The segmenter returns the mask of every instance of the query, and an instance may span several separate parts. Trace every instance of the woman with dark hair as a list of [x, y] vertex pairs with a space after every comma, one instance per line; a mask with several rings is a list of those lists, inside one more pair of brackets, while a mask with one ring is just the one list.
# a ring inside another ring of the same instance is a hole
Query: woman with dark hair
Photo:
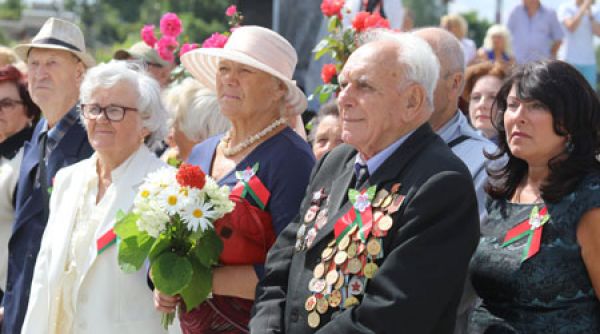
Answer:
[[0, 68], [0, 301], [2, 297], [2, 292], [5, 288], [7, 264], [7, 246], [14, 217], [14, 198], [16, 186], [19, 175], [19, 169], [23, 155], [24, 142], [29, 140], [32, 134], [34, 124], [39, 118], [40, 110], [32, 101], [27, 89], [27, 85], [20, 71], [9, 64]]
[[499, 164], [499, 168], [489, 170], [488, 192], [491, 198], [488, 204], [488, 221], [482, 223], [480, 244], [471, 262], [471, 277], [473, 285], [483, 302], [471, 315], [469, 333], [600, 333], [600, 247], [600, 163], [595, 159], [600, 150], [600, 101], [585, 79], [572, 66], [560, 61], [545, 61], [526, 64], [509, 77], [497, 95], [498, 113], [495, 123], [499, 133], [499, 151], [487, 156]]

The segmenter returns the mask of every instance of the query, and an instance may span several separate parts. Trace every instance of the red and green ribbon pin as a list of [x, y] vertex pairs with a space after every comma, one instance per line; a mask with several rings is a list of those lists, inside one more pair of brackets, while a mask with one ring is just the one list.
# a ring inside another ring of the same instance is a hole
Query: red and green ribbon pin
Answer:
[[372, 186], [360, 192], [355, 189], [349, 189], [348, 194], [349, 199], [353, 206], [350, 209], [350, 210], [339, 219], [334, 226], [334, 234], [336, 239], [336, 243], [339, 243], [349, 232], [354, 226], [358, 226], [359, 237], [362, 243], [365, 243], [371, 231], [373, 219], [371, 202], [375, 196], [376, 186]]
[[525, 237], [528, 238], [526, 246], [524, 249], [521, 262], [523, 262], [535, 255], [540, 249], [543, 225], [549, 221], [550, 216], [547, 212], [547, 208], [545, 207], [541, 210], [536, 206], [534, 206], [528, 219], [524, 220], [523, 222], [509, 230], [506, 235], [503, 242], [502, 247], [505, 247]]
[[259, 163], [255, 163], [252, 168], [248, 167], [242, 171], [236, 171], [236, 177], [239, 181], [233, 189], [232, 191], [232, 195], [236, 195], [245, 199], [249, 194], [260, 208], [264, 210], [270, 197], [270, 192], [261, 181], [256, 174], [259, 169]]
[[97, 250], [97, 254], [99, 255], [116, 242], [117, 237], [115, 233], [114, 232], [113, 228], [111, 228], [96, 241]]

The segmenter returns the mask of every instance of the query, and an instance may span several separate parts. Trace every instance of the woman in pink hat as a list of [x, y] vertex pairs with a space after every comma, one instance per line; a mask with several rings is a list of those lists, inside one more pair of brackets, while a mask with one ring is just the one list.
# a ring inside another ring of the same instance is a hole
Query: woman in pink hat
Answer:
[[[235, 29], [224, 48], [201, 48], [185, 54], [182, 58], [183, 65], [200, 82], [216, 93], [221, 113], [231, 122], [232, 127], [227, 133], [210, 138], [194, 147], [188, 161], [199, 166], [222, 185], [232, 187], [232, 199], [237, 203], [234, 212], [217, 222], [215, 227], [223, 242], [224, 248], [220, 258], [221, 266], [214, 268], [212, 283], [212, 298], [194, 310], [189, 310], [180, 317], [182, 330], [186, 333], [246, 333], [258, 281], [263, 276], [265, 255], [277, 236], [297, 213], [315, 161], [309, 145], [286, 124], [285, 117], [299, 115], [306, 107], [306, 97], [291, 78], [297, 62], [296, 52], [284, 38], [269, 29], [255, 26], [246, 26]], [[161, 312], [174, 312], [181, 299], [155, 291], [155, 306]]]

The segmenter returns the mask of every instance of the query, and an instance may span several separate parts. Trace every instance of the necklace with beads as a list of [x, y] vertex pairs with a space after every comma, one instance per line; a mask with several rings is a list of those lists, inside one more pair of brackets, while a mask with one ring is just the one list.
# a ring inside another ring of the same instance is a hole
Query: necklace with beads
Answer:
[[281, 125], [285, 123], [286, 120], [282, 117], [280, 117], [269, 125], [257, 133], [249, 137], [240, 143], [232, 147], [228, 147], [231, 139], [231, 133], [232, 132], [228, 131], [221, 140], [223, 153], [226, 157], [230, 157], [235, 155], [241, 152], [247, 148], [251, 146], [260, 140], [268, 134], [273, 131]]

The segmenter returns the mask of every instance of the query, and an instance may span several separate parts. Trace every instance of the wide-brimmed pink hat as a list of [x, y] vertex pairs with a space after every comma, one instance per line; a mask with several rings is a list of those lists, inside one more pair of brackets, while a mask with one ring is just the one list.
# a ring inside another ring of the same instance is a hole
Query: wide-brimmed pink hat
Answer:
[[284, 82], [288, 89], [285, 99], [287, 104], [292, 107], [292, 113], [301, 114], [307, 107], [306, 95], [299, 89], [292, 78], [297, 61], [297, 55], [295, 50], [287, 40], [272, 30], [257, 26], [244, 26], [235, 29], [223, 48], [201, 48], [193, 50], [184, 54], [181, 59], [183, 66], [198, 80], [211, 90], [216, 91], [216, 76], [219, 60], [224, 59], [247, 65], [270, 74]]

